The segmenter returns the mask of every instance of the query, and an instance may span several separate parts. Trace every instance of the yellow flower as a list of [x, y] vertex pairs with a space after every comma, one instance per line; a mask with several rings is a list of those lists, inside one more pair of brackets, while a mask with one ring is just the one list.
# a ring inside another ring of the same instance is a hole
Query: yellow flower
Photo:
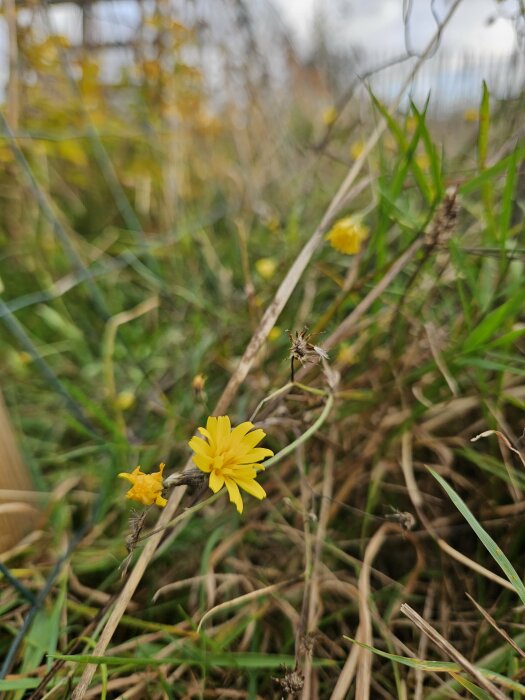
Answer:
[[329, 232], [326, 237], [334, 249], [344, 254], [352, 255], [356, 254], [360, 251], [362, 243], [367, 237], [369, 232], [367, 228], [352, 217], [347, 217], [339, 220], [335, 223]]
[[463, 114], [464, 121], [471, 123], [477, 122], [479, 117], [478, 110], [471, 108], [466, 110], [465, 110]]
[[280, 327], [276, 326], [274, 326], [270, 331], [268, 335], [268, 339], [270, 342], [274, 342], [280, 338], [282, 334]]
[[160, 507], [164, 507], [168, 501], [161, 495], [163, 488], [163, 482], [162, 473], [166, 464], [161, 463], [158, 471], [152, 474], [146, 474], [141, 471], [141, 467], [137, 466], [131, 474], [127, 473], [119, 473], [118, 477], [125, 479], [132, 483], [132, 487], [126, 494], [126, 498], [137, 501], [145, 505], [150, 505], [155, 504]]
[[117, 408], [123, 411], [130, 409], [135, 403], [135, 395], [133, 391], [126, 390], [119, 393], [116, 398], [115, 403]]
[[272, 258], [261, 258], [255, 262], [255, 267], [258, 273], [263, 279], [267, 280], [272, 278], [275, 273], [277, 266], [276, 261]]
[[255, 447], [266, 435], [262, 429], [252, 430], [255, 426], [250, 422], [243, 422], [232, 430], [229, 416], [208, 417], [206, 428], [197, 428], [205, 440], [195, 436], [189, 441], [189, 445], [195, 453], [193, 457], [194, 464], [202, 471], [210, 474], [209, 487], [216, 494], [225, 484], [229, 494], [230, 501], [234, 503], [239, 513], [243, 512], [243, 503], [239, 487], [260, 500], [266, 496], [265, 490], [255, 480], [258, 471], [265, 468], [256, 463], [274, 454], [270, 449]]
[[425, 153], [421, 153], [416, 155], [415, 160], [416, 164], [418, 165], [420, 169], [424, 170], [428, 170], [430, 167], [430, 160], [427, 154]]
[[361, 140], [352, 143], [350, 147], [350, 155], [353, 160], [357, 160], [362, 154], [364, 150], [365, 146], [365, 142]]
[[323, 123], [327, 126], [331, 126], [336, 120], [338, 116], [337, 109], [333, 106], [328, 106], [323, 112], [322, 117]]
[[408, 133], [414, 133], [416, 129], [417, 125], [417, 119], [413, 116], [409, 116], [406, 120], [406, 129]]

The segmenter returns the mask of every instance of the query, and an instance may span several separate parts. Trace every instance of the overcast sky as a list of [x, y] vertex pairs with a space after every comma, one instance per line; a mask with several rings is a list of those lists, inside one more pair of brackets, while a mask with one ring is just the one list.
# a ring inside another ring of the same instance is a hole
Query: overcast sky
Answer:
[[[403, 54], [406, 50], [403, 17], [403, 0], [245, 0], [259, 22], [269, 17], [283, 27], [299, 51], [307, 55], [321, 15], [332, 46], [365, 49], [371, 58], [364, 63], [375, 66], [385, 58]], [[517, 11], [519, 0], [463, 0], [443, 35], [440, 52], [444, 56], [472, 53], [483, 57], [510, 56], [517, 48], [514, 26], [510, 16]], [[94, 3], [94, 35], [98, 41], [126, 40], [132, 38], [140, 21], [139, 7], [136, 0]], [[431, 11], [431, 0], [412, 0], [413, 8], [409, 23], [411, 48], [418, 53], [428, 44], [436, 29], [436, 23]], [[80, 42], [82, 22], [79, 9], [70, 3], [51, 6], [52, 22], [55, 30], [68, 36], [72, 43]], [[441, 92], [450, 100], [451, 92], [448, 84], [440, 87], [432, 68], [433, 61], [422, 72], [419, 89], [423, 98], [431, 88], [436, 97]], [[4, 23], [0, 22], [0, 95], [7, 79], [7, 43]], [[455, 82], [455, 90], [458, 98], [469, 89], [469, 82], [476, 99], [483, 76], [473, 72], [471, 76]], [[230, 6], [226, 1], [223, 6], [215, 0], [202, 0], [202, 7], [213, 16], [212, 22], [217, 21], [217, 12], [225, 13]], [[434, 7], [440, 18], [445, 16], [452, 0], [434, 0]], [[505, 73], [521, 86], [521, 76], [503, 67], [500, 73]], [[388, 77], [378, 89], [383, 92], [391, 86]], [[456, 69], [452, 63], [445, 70], [449, 79]], [[119, 60], [114, 58], [111, 62], [118, 71]]]
[[[320, 9], [327, 17], [327, 22], [333, 29], [335, 41], [352, 45], [359, 45], [371, 50], [397, 53], [404, 50], [403, 0], [269, 0], [275, 7], [282, 20], [287, 24], [300, 47], [306, 46], [312, 33], [312, 21]], [[487, 20], [498, 15], [510, 16], [516, 8], [518, 0], [505, 0], [499, 4], [494, 0], [463, 0], [451, 21], [443, 37], [443, 47], [460, 51], [487, 52], [499, 54], [509, 54], [517, 47], [512, 22], [502, 16], [488, 25]], [[429, 41], [435, 30], [435, 22], [430, 9], [430, 0], [413, 0], [413, 10], [410, 23], [411, 36], [416, 49], [422, 49]], [[441, 18], [446, 14], [450, 1], [437, 0], [435, 6]]]

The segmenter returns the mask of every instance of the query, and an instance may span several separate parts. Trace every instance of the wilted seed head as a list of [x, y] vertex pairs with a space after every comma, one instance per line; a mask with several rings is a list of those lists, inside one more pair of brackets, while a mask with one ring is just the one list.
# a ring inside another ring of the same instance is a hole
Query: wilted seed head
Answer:
[[386, 517], [389, 520], [397, 522], [399, 524], [403, 531], [407, 532], [412, 530], [416, 525], [416, 519], [413, 514], [407, 511], [406, 512], [402, 512], [396, 509], [391, 506], [393, 512], [391, 514], [387, 514]]
[[285, 693], [294, 696], [302, 691], [304, 686], [304, 676], [302, 672], [298, 670], [291, 671], [287, 671], [282, 678], [272, 678], [280, 687], [284, 694]]
[[437, 211], [429, 229], [425, 234], [425, 243], [432, 246], [445, 244], [449, 239], [456, 225], [459, 208], [459, 204], [457, 198], [457, 187], [449, 187], [446, 192], [443, 200]]
[[311, 336], [306, 325], [302, 331], [295, 331], [295, 336], [289, 331], [287, 331], [291, 344], [289, 358], [291, 361], [291, 381], [294, 382], [294, 361], [299, 361], [302, 366], [306, 362], [316, 363], [320, 361], [327, 361], [329, 357], [325, 350], [315, 345], [310, 342]]
[[288, 334], [291, 344], [289, 358], [299, 361], [303, 364], [307, 361], [314, 362], [321, 358], [326, 360], [329, 359], [328, 353], [320, 347], [312, 344], [310, 341], [312, 335], [308, 332], [308, 328], [305, 326], [302, 331], [295, 331], [295, 337], [288, 330]]

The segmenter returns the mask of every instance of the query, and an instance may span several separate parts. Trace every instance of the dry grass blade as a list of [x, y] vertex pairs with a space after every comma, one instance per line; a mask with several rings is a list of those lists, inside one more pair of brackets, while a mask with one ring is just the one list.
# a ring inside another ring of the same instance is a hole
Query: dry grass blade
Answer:
[[496, 700], [506, 700], [506, 696], [492, 683], [479, 672], [477, 668], [468, 661], [461, 653], [414, 610], [407, 603], [401, 605], [400, 611], [408, 617], [419, 630], [429, 637], [434, 644], [438, 647], [450, 658], [463, 668], [465, 672], [469, 674], [481, 688], [483, 688], [490, 696]]
[[284, 587], [294, 582], [294, 580], [289, 580], [279, 583], [270, 585], [243, 595], [215, 606], [204, 614], [199, 623], [196, 631], [199, 632], [204, 622], [218, 612], [228, 610], [241, 604], [256, 600], [263, 596], [271, 594], [283, 587]]
[[499, 627], [493, 617], [479, 604], [474, 600], [470, 594], [466, 593], [467, 596], [479, 611], [489, 623], [507, 642], [522, 658], [525, 658], [525, 653], [514, 641], [507, 633], [506, 631]]
[[518, 456], [523, 466], [525, 467], [525, 459], [519, 450], [513, 447], [508, 438], [501, 432], [497, 430], [487, 430], [477, 435], [473, 438], [471, 438], [471, 442], [475, 442], [482, 438], [484, 438], [494, 434], [504, 443], [507, 448]]
[[[29, 495], [28, 500], [34, 500], [34, 494], [31, 490], [32, 486], [30, 477], [17, 446], [13, 429], [3, 400], [0, 394], [0, 489], [16, 490], [20, 501], [25, 500], [23, 494], [26, 489]], [[25, 502], [9, 503], [1, 503], [5, 499], [0, 498], [0, 552], [4, 552], [14, 545], [29, 531], [35, 527], [39, 513], [35, 506]]]

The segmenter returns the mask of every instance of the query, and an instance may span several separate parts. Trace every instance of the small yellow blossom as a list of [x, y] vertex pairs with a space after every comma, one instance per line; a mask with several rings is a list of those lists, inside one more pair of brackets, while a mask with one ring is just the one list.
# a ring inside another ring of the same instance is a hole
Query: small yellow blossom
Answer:
[[276, 261], [272, 258], [261, 258], [255, 262], [255, 267], [258, 273], [262, 278], [266, 280], [270, 279], [274, 276], [277, 266]]
[[282, 333], [282, 331], [280, 327], [276, 326], [274, 326], [270, 331], [268, 335], [268, 339], [270, 342], [274, 342], [281, 337]]
[[327, 126], [331, 126], [336, 120], [338, 116], [337, 110], [334, 105], [326, 108], [323, 112], [322, 117], [323, 123]]
[[417, 119], [413, 116], [411, 116], [406, 119], [406, 129], [408, 133], [414, 133], [416, 129], [417, 125]]
[[355, 364], [357, 360], [356, 350], [351, 345], [343, 344], [340, 348], [336, 358], [336, 364], [343, 366], [349, 366]]
[[425, 153], [416, 154], [415, 161], [419, 168], [425, 171], [429, 169], [430, 167], [430, 160], [427, 154]]
[[193, 377], [192, 382], [192, 387], [194, 392], [198, 394], [202, 393], [204, 390], [206, 381], [206, 377], [200, 373]]
[[474, 109], [475, 108], [471, 108], [466, 110], [465, 110], [463, 114], [464, 121], [468, 123], [474, 123], [478, 121], [479, 115], [478, 110]]
[[273, 233], [274, 233], [278, 230], [280, 226], [280, 222], [277, 216], [269, 216], [264, 222], [264, 223], [269, 230]]
[[166, 464], [161, 463], [158, 471], [151, 474], [146, 474], [141, 471], [141, 467], [137, 466], [131, 473], [119, 473], [118, 477], [128, 480], [132, 484], [132, 488], [126, 493], [126, 498], [137, 501], [148, 506], [154, 504], [160, 507], [164, 507], [168, 501], [161, 495], [163, 488], [163, 482], [162, 473]]
[[239, 513], [243, 512], [243, 503], [239, 487], [260, 500], [267, 495], [256, 479], [257, 471], [265, 468], [257, 462], [273, 455], [272, 450], [255, 447], [266, 435], [262, 429], [252, 430], [255, 426], [250, 422], [244, 422], [232, 429], [229, 416], [208, 417], [206, 428], [199, 427], [198, 430], [205, 439], [195, 436], [189, 441], [189, 445], [194, 452], [193, 463], [202, 471], [209, 474], [209, 487], [215, 494], [225, 485], [229, 493], [230, 501], [234, 503]]
[[351, 255], [357, 254], [360, 250], [363, 242], [367, 237], [369, 232], [367, 227], [366, 227], [352, 217], [346, 217], [337, 221], [333, 226], [327, 235], [326, 238], [334, 249], [344, 254]]
[[361, 156], [364, 151], [365, 147], [365, 142], [362, 140], [353, 142], [350, 146], [350, 155], [353, 160], [357, 160]]
[[135, 403], [135, 396], [134, 392], [128, 390], [124, 390], [117, 395], [115, 402], [117, 408], [123, 411], [130, 409]]

